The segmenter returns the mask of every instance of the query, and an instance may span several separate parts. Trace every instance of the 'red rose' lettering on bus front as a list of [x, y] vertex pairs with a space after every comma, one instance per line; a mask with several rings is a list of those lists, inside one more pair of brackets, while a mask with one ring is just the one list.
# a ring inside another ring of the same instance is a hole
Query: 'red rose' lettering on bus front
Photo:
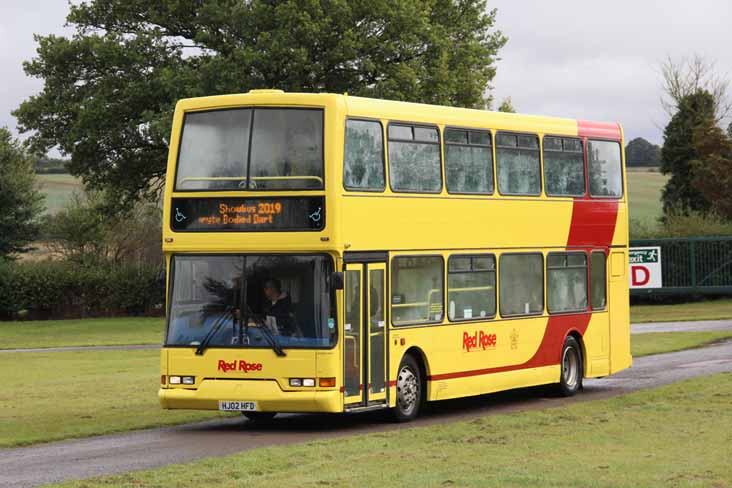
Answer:
[[463, 340], [462, 347], [466, 352], [470, 352], [473, 349], [481, 348], [482, 350], [495, 348], [497, 343], [497, 338], [496, 334], [488, 334], [481, 330], [473, 333], [472, 335], [467, 332], [463, 332]]
[[223, 372], [236, 371], [242, 371], [246, 373], [252, 371], [262, 371], [263, 367], [262, 363], [250, 363], [244, 360], [235, 361], [228, 362], [224, 360], [218, 360], [218, 370]]

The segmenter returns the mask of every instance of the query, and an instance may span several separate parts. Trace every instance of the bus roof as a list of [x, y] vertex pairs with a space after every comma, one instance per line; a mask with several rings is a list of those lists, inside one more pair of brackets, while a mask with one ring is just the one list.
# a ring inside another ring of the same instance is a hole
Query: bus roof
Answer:
[[281, 90], [260, 89], [244, 93], [184, 99], [178, 102], [177, 109], [194, 110], [224, 108], [252, 104], [303, 105], [326, 105], [337, 104], [343, 106], [348, 116], [457, 126], [528, 132], [618, 140], [622, 140], [622, 128], [619, 123], [592, 121], [548, 116], [507, 113], [484, 110], [350, 96], [346, 94], [285, 92]]

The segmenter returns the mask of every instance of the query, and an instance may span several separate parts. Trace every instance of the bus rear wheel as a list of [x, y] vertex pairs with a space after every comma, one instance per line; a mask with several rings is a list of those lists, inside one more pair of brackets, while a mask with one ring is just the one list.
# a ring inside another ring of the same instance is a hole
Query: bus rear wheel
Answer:
[[276, 412], [242, 412], [243, 416], [245, 416], [251, 423], [260, 424], [266, 424], [272, 421], [277, 414]]
[[396, 421], [401, 422], [410, 421], [417, 417], [424, 397], [424, 393], [422, 376], [420, 368], [415, 358], [407, 353], [402, 360], [399, 367], [396, 384], [396, 405], [393, 410], [393, 414]]
[[572, 396], [578, 392], [582, 387], [583, 373], [583, 360], [581, 347], [574, 337], [568, 336], [565, 340], [562, 350], [560, 368], [561, 366], [560, 381], [557, 386], [557, 390], [560, 395], [567, 397]]

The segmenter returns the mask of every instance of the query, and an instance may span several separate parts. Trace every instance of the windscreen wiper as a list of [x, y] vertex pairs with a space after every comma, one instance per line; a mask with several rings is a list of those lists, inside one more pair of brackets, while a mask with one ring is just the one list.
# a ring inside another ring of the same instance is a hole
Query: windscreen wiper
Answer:
[[282, 357], [286, 356], [286, 354], [279, 344], [274, 336], [268, 328], [266, 324], [263, 323], [259, 328], [259, 329], [270, 344], [276, 355]]
[[225, 322], [228, 317], [232, 315], [232, 306], [227, 306], [225, 310], [221, 314], [217, 320], [201, 342], [195, 352], [196, 355], [202, 355], [209, 343], [213, 338], [221, 327]]

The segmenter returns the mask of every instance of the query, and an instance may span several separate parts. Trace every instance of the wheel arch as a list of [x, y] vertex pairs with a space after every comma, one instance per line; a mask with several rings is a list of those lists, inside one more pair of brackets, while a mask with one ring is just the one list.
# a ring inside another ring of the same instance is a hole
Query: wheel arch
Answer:
[[425, 392], [424, 401], [427, 401], [430, 397], [430, 384], [429, 377], [430, 373], [429, 364], [423, 350], [416, 346], [412, 346], [406, 350], [402, 356], [402, 358], [407, 355], [411, 355], [417, 362], [419, 366]]
[[580, 351], [582, 355], [582, 377], [586, 377], [586, 373], [589, 367], [585, 344], [582, 335], [579, 330], [575, 329], [571, 329], [567, 334], [562, 344], [563, 344], [567, 337], [573, 337], [578, 343], [580, 347]]

